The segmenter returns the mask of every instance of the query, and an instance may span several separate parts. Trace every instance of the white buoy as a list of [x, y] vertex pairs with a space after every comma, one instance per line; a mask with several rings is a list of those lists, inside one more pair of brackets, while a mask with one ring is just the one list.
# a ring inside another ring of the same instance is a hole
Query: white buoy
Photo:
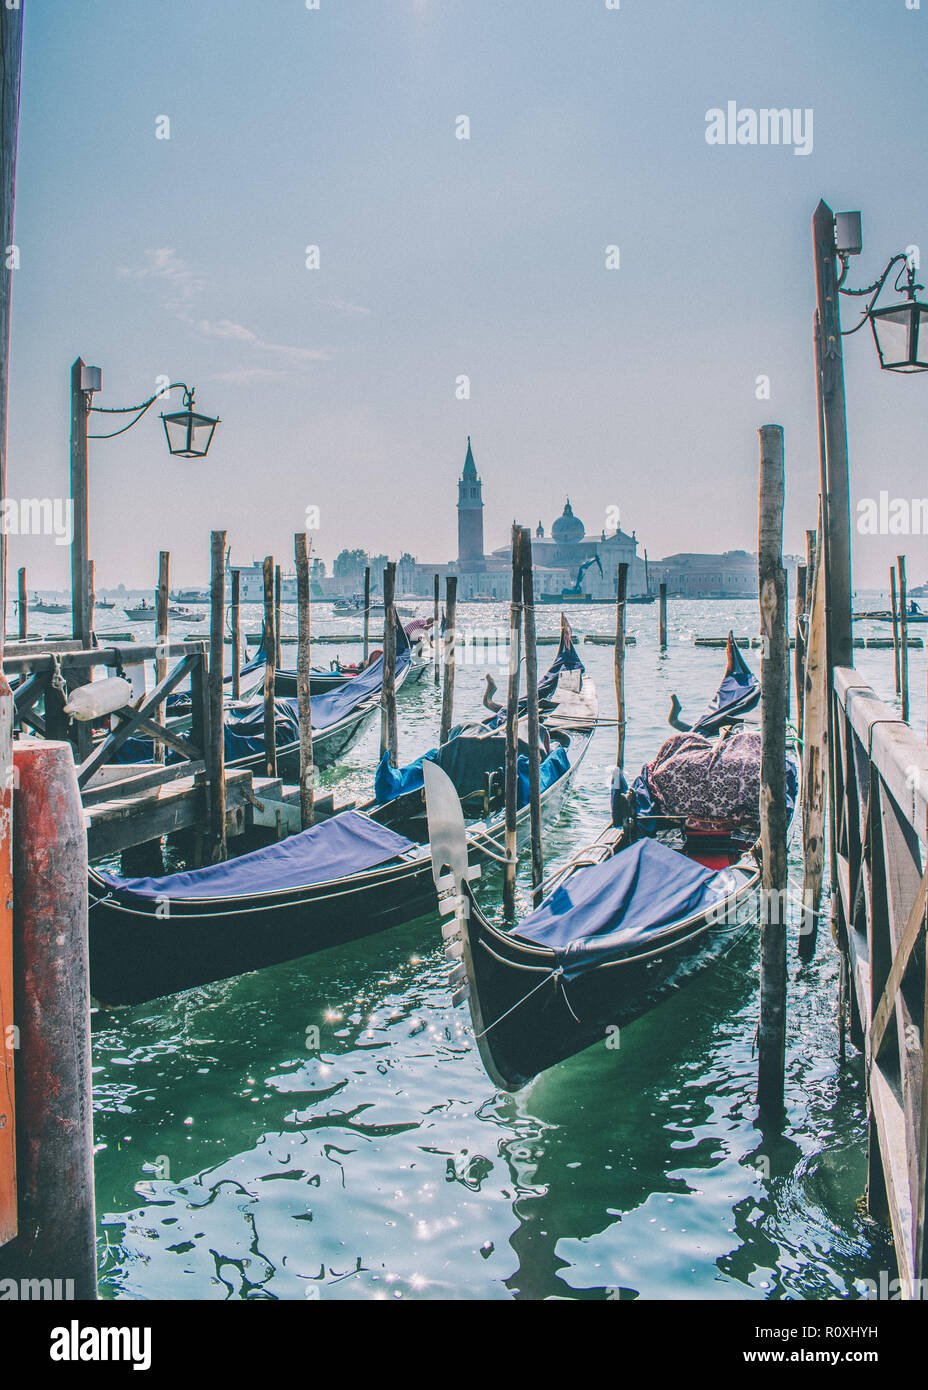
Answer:
[[133, 688], [129, 681], [120, 677], [110, 677], [72, 690], [64, 707], [64, 712], [80, 722], [91, 721], [111, 714], [127, 705], [133, 699]]

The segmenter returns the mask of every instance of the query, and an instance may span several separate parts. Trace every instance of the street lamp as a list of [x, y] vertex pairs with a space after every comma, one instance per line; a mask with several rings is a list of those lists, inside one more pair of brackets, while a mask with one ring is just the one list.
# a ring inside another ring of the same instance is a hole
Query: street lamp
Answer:
[[185, 391], [184, 404], [185, 410], [170, 414], [161, 414], [170, 453], [185, 458], [204, 457], [208, 451], [218, 420], [194, 411], [194, 390]]
[[96, 372], [96, 384], [88, 393], [87, 413], [132, 414], [134, 418], [125, 426], [108, 434], [88, 435], [88, 438], [102, 439], [114, 437], [131, 429], [157, 400], [163, 399], [171, 390], [179, 389], [184, 392], [184, 410], [162, 415], [169, 451], [173, 455], [186, 458], [203, 457], [207, 454], [219, 418], [204, 415], [194, 410], [195, 390], [182, 382], [172, 383], [138, 406], [119, 408], [96, 407], [88, 402], [93, 390], [100, 390], [100, 369], [89, 368], [84, 372]]
[[[72, 570], [72, 635], [86, 647], [90, 645], [91, 615], [88, 548], [88, 440], [113, 438], [133, 428], [155, 403], [174, 390], [183, 390], [183, 410], [162, 415], [168, 447], [172, 456], [201, 459], [208, 452], [218, 419], [201, 414], [194, 409], [194, 390], [182, 382], [173, 382], [145, 401], [132, 407], [110, 408], [92, 405], [94, 394], [102, 389], [102, 373], [99, 367], [88, 367], [79, 357], [71, 367], [71, 493], [73, 511]], [[128, 423], [106, 433], [88, 435], [88, 420], [92, 414], [131, 416]]]
[[[911, 257], [903, 253], [895, 254], [875, 282], [859, 290], [846, 288], [844, 282], [848, 274], [850, 258], [862, 250], [859, 213], [844, 213], [836, 217], [836, 250], [842, 269], [836, 285], [841, 294], [869, 298], [860, 322], [852, 329], [843, 331], [843, 336], [850, 336], [869, 321], [882, 370], [909, 373], [928, 370], [928, 306], [918, 301], [916, 292], [924, 287], [916, 282], [916, 270]], [[894, 284], [895, 291], [906, 296], [904, 302], [876, 308], [877, 301], [895, 266], [900, 266]], [[900, 284], [904, 275], [906, 279], [905, 285]]]

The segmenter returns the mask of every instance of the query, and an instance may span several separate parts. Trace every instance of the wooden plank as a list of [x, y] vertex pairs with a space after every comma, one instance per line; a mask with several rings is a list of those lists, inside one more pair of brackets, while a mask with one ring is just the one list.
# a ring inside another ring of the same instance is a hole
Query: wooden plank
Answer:
[[[206, 816], [206, 790], [204, 784], [190, 777], [140, 796], [99, 803], [85, 809], [84, 818], [88, 840], [88, 856], [92, 861], [180, 830], [203, 827]], [[241, 833], [245, 825], [246, 792], [251, 793], [252, 773], [246, 769], [229, 769], [226, 775], [226, 835]]]

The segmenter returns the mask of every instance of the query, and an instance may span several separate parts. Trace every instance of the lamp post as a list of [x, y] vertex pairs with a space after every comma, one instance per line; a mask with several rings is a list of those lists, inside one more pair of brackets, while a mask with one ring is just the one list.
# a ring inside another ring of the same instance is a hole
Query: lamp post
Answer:
[[[928, 370], [928, 307], [916, 299], [915, 269], [905, 253], [892, 256], [879, 278], [857, 291], [846, 286], [850, 259], [862, 251], [860, 212], [835, 213], [821, 200], [813, 217], [817, 309], [815, 326], [816, 380], [821, 427], [821, 484], [824, 561], [829, 773], [830, 844], [833, 893], [836, 885], [835, 748], [832, 693], [834, 668], [853, 664], [850, 553], [850, 500], [842, 339], [870, 324], [882, 370], [908, 372]], [[848, 331], [840, 327], [840, 295], [867, 298], [860, 322]], [[876, 304], [893, 270], [899, 266], [894, 288], [906, 297], [902, 303], [876, 308]], [[840, 895], [834, 897], [840, 945], [845, 949], [846, 927], [841, 914]], [[904, 289], [900, 283], [904, 273], [908, 279]]]
[[[90, 644], [92, 601], [89, 578], [88, 533], [88, 485], [87, 440], [112, 438], [133, 428], [155, 402], [164, 398], [170, 391], [180, 389], [185, 393], [182, 411], [161, 415], [169, 451], [174, 456], [188, 458], [204, 457], [208, 451], [218, 419], [201, 414], [194, 409], [195, 391], [182, 382], [174, 382], [139, 405], [122, 408], [97, 407], [93, 405], [93, 395], [102, 387], [102, 373], [100, 367], [89, 367], [79, 357], [71, 368], [71, 494], [73, 513], [72, 570], [72, 634], [86, 649]], [[108, 433], [88, 435], [88, 420], [92, 413], [133, 416], [128, 423]]]

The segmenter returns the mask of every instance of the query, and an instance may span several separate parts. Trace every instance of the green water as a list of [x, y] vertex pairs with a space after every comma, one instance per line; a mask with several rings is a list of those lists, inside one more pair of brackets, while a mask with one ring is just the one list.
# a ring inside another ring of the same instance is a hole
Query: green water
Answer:
[[[837, 1063], [837, 960], [826, 928], [814, 964], [799, 971], [792, 942], [786, 1121], [782, 1134], [764, 1136], [755, 1125], [757, 950], [753, 936], [684, 991], [623, 1032], [619, 1049], [594, 1048], [547, 1072], [515, 1097], [496, 1092], [480, 1066], [465, 1007], [451, 1010], [436, 916], [291, 964], [133, 1008], [94, 1013], [96, 1174], [101, 1291], [107, 1297], [188, 1299], [513, 1298], [857, 1298], [864, 1280], [895, 1269], [888, 1234], [860, 1213], [867, 1168], [862, 1065], [852, 1048], [843, 1070]], [[678, 692], [687, 715], [700, 711], [717, 684], [724, 653], [692, 647], [692, 634], [756, 630], [756, 604], [672, 602], [670, 651], [657, 651], [657, 607], [629, 610], [638, 643], [627, 658], [628, 769], [636, 769], [666, 735], [670, 691]], [[546, 860], [553, 865], [604, 823], [615, 731], [600, 729], [558, 821], [546, 827]], [[434, 743], [439, 700], [429, 677], [400, 696], [401, 759], [412, 758]], [[613, 713], [612, 649], [585, 645], [582, 656], [600, 690], [602, 714]], [[477, 713], [487, 660], [459, 667], [456, 714]], [[369, 778], [379, 734], [372, 725], [333, 775]], [[892, 690], [892, 652], [860, 652], [858, 669], [885, 695]], [[925, 654], [912, 653], [913, 725], [925, 726]], [[592, 608], [573, 614], [577, 630], [609, 630], [611, 612]], [[503, 610], [464, 608], [461, 625], [490, 626]], [[499, 879], [489, 874], [480, 887], [485, 902], [498, 903]], [[320, 1028], [320, 1047], [309, 1051], [312, 1026]], [[802, 876], [796, 847], [791, 876]]]

